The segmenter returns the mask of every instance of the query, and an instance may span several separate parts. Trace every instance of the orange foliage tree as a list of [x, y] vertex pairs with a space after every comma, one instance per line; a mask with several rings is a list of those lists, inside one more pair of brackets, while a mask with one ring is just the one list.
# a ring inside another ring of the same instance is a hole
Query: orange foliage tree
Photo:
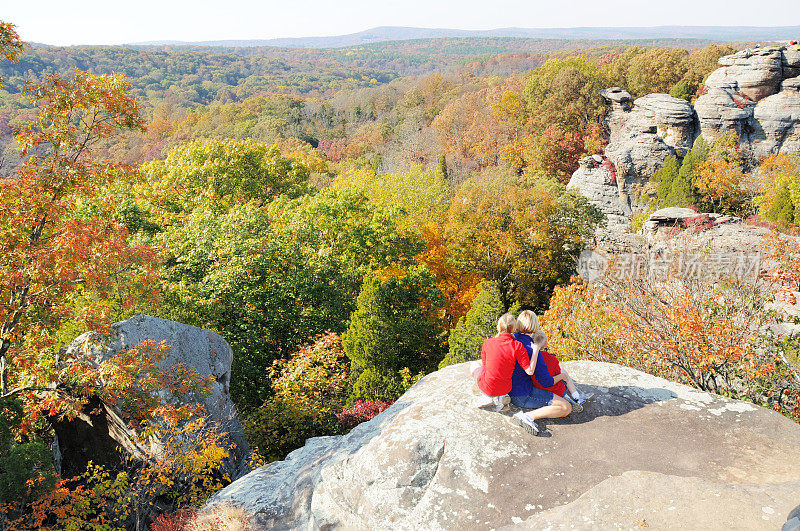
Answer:
[[767, 331], [778, 321], [768, 306], [787, 282], [796, 290], [799, 278], [796, 272], [800, 262], [800, 245], [792, 240], [778, 238], [767, 245], [776, 266], [767, 276], [769, 283], [744, 282], [731, 278], [690, 276], [675, 270], [667, 271], [664, 278], [656, 279], [645, 275], [622, 279], [608, 274], [595, 283], [589, 284], [576, 280], [572, 285], [556, 289], [549, 310], [542, 316], [542, 325], [550, 334], [554, 349], [563, 351], [566, 356], [620, 363], [708, 391], [748, 400], [772, 407], [800, 421], [800, 374], [797, 368], [798, 341], [777, 338]]
[[744, 176], [742, 170], [742, 158], [739, 152], [739, 141], [735, 132], [729, 132], [716, 140], [709, 154], [709, 158], [701, 163], [693, 179], [693, 184], [701, 194], [703, 202], [714, 212], [738, 213], [742, 205], [742, 197], [741, 186]]
[[142, 127], [138, 106], [127, 94], [128, 84], [123, 76], [94, 76], [77, 70], [70, 78], [49, 75], [41, 84], [27, 86], [27, 94], [38, 111], [35, 119], [19, 127], [17, 138], [24, 161], [12, 177], [0, 181], [0, 358], [0, 385], [3, 396], [13, 393], [9, 388], [10, 382], [31, 384], [19, 375], [12, 377], [8, 373], [14, 364], [23, 372], [38, 368], [37, 355], [55, 342], [53, 332], [69, 319], [90, 329], [98, 329], [112, 317], [127, 312], [141, 296], [152, 295], [151, 284], [155, 256], [152, 249], [131, 243], [125, 226], [115, 221], [108, 212], [113, 206], [113, 199], [103, 194], [104, 186], [121, 174], [130, 173], [129, 168], [93, 159], [92, 148], [96, 142], [111, 136], [120, 129], [138, 129]]
[[[123, 470], [113, 472], [101, 465], [89, 463], [86, 472], [78, 476], [59, 480], [53, 489], [23, 504], [8, 504], [1, 508], [9, 529], [94, 528], [122, 528], [143, 529], [152, 518], [165, 509], [196, 506], [230, 480], [221, 470], [221, 463], [229, 452], [218, 426], [208, 421], [205, 410], [196, 398], [209, 392], [214, 377], [200, 377], [195, 369], [178, 364], [165, 369], [159, 367], [170, 347], [163, 342], [146, 341], [95, 365], [87, 362], [84, 356], [71, 356], [60, 361], [59, 396], [49, 392], [25, 420], [26, 425], [34, 423], [38, 414], [45, 414], [52, 418], [72, 418], [83, 411], [90, 397], [97, 396], [105, 407], [114, 408], [132, 431], [118, 435], [129, 439], [129, 448], [136, 448], [123, 461]], [[98, 335], [87, 339], [87, 345], [105, 339]], [[35, 490], [36, 484], [31, 480], [27, 490]]]
[[479, 284], [482, 279], [479, 274], [463, 270], [457, 267], [449, 255], [450, 251], [446, 243], [442, 225], [431, 223], [421, 228], [421, 235], [426, 245], [425, 249], [417, 255], [416, 260], [425, 264], [436, 278], [436, 283], [443, 295], [445, 316], [449, 327], [455, 326], [459, 318], [465, 316], [473, 300], [479, 291]]

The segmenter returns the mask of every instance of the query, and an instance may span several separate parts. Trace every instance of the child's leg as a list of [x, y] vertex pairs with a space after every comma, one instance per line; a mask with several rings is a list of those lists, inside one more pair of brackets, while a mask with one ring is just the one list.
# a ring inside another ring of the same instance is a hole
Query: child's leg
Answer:
[[569, 374], [562, 370], [563, 379], [565, 383], [570, 394], [574, 397], [578, 397], [579, 393], [576, 386], [574, 381]]

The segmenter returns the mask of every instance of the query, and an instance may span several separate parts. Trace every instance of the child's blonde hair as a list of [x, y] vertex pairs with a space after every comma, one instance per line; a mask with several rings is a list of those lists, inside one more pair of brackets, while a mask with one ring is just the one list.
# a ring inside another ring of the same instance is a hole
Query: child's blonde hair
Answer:
[[532, 339], [535, 344], [541, 348], [547, 343], [548, 338], [545, 332], [540, 329], [533, 334]]
[[531, 334], [540, 330], [540, 326], [536, 314], [530, 310], [523, 310], [517, 319], [516, 332]]
[[513, 333], [515, 329], [516, 325], [516, 321], [512, 314], [507, 313], [502, 315], [499, 319], [497, 323], [497, 333]]

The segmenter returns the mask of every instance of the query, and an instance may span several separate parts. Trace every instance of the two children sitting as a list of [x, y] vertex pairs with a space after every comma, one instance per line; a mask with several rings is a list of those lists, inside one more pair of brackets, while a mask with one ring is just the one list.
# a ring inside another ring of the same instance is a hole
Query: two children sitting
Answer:
[[[548, 339], [546, 334], [538, 328], [538, 320], [533, 312], [523, 311], [518, 321], [508, 314], [502, 316], [498, 322], [498, 335], [485, 341], [481, 353], [481, 361], [471, 362], [470, 370], [482, 395], [476, 399], [476, 407], [494, 406], [495, 412], [506, 410], [514, 395], [514, 405], [527, 408], [537, 408], [552, 404], [554, 394], [568, 401], [571, 407], [564, 403], [564, 412], [548, 411], [546, 416], [555, 417], [582, 411], [584, 402], [593, 396], [580, 394], [573, 379], [561, 369], [558, 359], [548, 351]], [[494, 384], [489, 384], [484, 370], [489, 370]], [[530, 400], [520, 400], [520, 395], [529, 395]], [[498, 391], [506, 393], [495, 395]], [[529, 359], [531, 366], [528, 371]]]

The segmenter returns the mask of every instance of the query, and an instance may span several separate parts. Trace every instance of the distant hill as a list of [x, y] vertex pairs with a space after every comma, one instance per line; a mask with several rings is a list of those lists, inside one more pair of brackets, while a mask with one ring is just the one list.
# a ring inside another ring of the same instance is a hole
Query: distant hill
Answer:
[[283, 38], [260, 40], [225, 40], [188, 42], [182, 41], [158, 41], [131, 43], [138, 46], [149, 45], [178, 45], [246, 47], [271, 46], [289, 48], [337, 48], [382, 42], [438, 38], [500, 37], [513, 38], [581, 39], [625, 40], [638, 39], [698, 39], [720, 41], [762, 41], [800, 39], [800, 26], [765, 27], [745, 26], [728, 27], [722, 26], [672, 26], [638, 27], [529, 28], [504, 28], [489, 30], [465, 30], [384, 26], [346, 35], [321, 37]]

